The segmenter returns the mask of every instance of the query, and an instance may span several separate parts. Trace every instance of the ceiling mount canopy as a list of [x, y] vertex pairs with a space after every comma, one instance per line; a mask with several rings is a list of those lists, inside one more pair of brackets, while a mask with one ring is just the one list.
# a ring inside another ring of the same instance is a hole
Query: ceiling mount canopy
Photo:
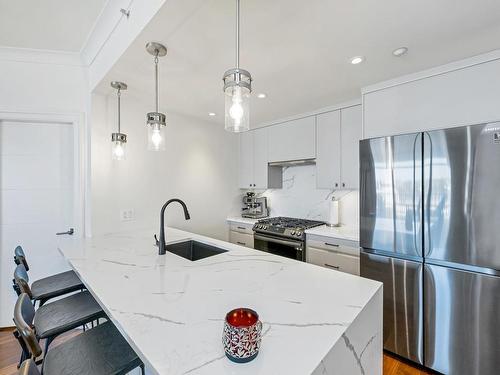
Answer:
[[155, 111], [147, 113], [148, 141], [148, 149], [154, 151], [160, 151], [165, 150], [165, 139], [166, 115], [163, 113], [159, 112], [159, 73], [158, 66], [159, 58], [167, 55], [167, 48], [162, 44], [155, 42], [150, 42], [146, 44], [146, 51], [154, 57], [155, 71]]

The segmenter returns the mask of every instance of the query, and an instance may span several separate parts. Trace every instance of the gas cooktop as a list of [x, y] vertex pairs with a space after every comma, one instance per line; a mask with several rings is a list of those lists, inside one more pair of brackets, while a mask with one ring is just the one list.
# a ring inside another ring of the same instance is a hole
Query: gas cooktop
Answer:
[[305, 235], [304, 230], [325, 224], [324, 222], [304, 219], [285, 217], [273, 217], [260, 220], [254, 225], [253, 230], [256, 232], [265, 233], [290, 237], [298, 239], [302, 239]]

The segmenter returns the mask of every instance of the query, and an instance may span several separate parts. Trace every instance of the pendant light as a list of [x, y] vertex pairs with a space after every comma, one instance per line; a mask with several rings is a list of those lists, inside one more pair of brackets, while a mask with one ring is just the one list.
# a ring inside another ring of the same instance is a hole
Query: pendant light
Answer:
[[154, 42], [150, 42], [145, 46], [148, 53], [154, 56], [155, 72], [155, 89], [156, 103], [155, 112], [147, 113], [148, 141], [148, 149], [154, 151], [160, 151], [165, 150], [165, 139], [166, 115], [159, 112], [159, 84], [158, 65], [159, 57], [163, 57], [167, 54], [167, 50], [165, 46], [159, 43]]
[[118, 104], [117, 112], [118, 132], [112, 133], [111, 137], [112, 143], [112, 159], [117, 160], [121, 160], [125, 159], [125, 147], [127, 140], [127, 135], [121, 132], [121, 91], [127, 89], [127, 85], [125, 83], [116, 81], [112, 81], [110, 86], [117, 90], [117, 106]]
[[249, 103], [250, 99], [252, 78], [250, 72], [239, 68], [239, 40], [240, 28], [239, 24], [240, 8], [240, 1], [236, 0], [236, 67], [225, 72], [223, 78], [224, 86], [223, 90], [225, 94], [225, 130], [232, 132], [241, 132], [248, 131], [250, 127], [249, 122]]

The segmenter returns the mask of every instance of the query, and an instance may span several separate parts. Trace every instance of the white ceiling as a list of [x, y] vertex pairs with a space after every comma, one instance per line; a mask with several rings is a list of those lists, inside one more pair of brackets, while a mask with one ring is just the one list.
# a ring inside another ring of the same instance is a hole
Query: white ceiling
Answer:
[[0, 0], [0, 46], [71, 52], [79, 52], [83, 46], [107, 0]]
[[[252, 97], [251, 118], [252, 127], [265, 122], [310, 111], [360, 97], [360, 87], [384, 80], [500, 48], [500, 0], [308, 0], [241, 0], [241, 67], [249, 70], [254, 78], [254, 93], [264, 92], [269, 96], [265, 100]], [[129, 95], [145, 97], [153, 103], [153, 61], [143, 48], [148, 40], [162, 41], [169, 49], [168, 55], [161, 59], [161, 103], [167, 110], [186, 114], [210, 121], [223, 122], [224, 104], [221, 79], [224, 71], [234, 66], [234, 0], [168, 1], [139, 37], [129, 48], [99, 87], [98, 91], [110, 93], [109, 80], [123, 80], [129, 84]], [[410, 52], [402, 58], [392, 57], [392, 49], [406, 45]], [[349, 58], [357, 55], [366, 56], [366, 62], [356, 66], [349, 64]], [[218, 114], [211, 119], [206, 115], [212, 111]]]

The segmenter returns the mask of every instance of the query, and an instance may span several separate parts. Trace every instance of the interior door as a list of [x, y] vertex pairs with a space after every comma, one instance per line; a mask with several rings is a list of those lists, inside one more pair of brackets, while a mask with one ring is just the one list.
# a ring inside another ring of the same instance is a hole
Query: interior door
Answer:
[[406, 258], [412, 258], [418, 261], [422, 256], [421, 236], [422, 208], [421, 204], [422, 180], [422, 133], [413, 134], [364, 140], [360, 142], [360, 243], [361, 247], [379, 252]]
[[0, 121], [0, 281], [0, 326], [12, 326], [12, 315], [16, 296], [11, 283], [14, 268], [13, 255], [14, 248], [18, 245], [23, 245], [30, 268], [29, 275], [31, 281], [68, 269], [64, 260], [57, 250], [55, 233], [67, 230], [75, 226], [74, 207], [74, 143], [73, 126], [69, 124], [14, 122]]
[[423, 263], [366, 253], [362, 251], [360, 255], [360, 262], [361, 276], [382, 282], [383, 286], [383, 335], [384, 349], [423, 365], [423, 343], [422, 302], [423, 297], [422, 284]]
[[499, 344], [500, 328], [498, 321], [500, 314], [500, 277], [475, 273], [433, 265], [426, 265], [424, 274], [425, 308], [424, 320], [425, 324], [425, 365], [444, 374], [463, 375], [476, 375], [497, 374], [500, 367], [500, 348]]

